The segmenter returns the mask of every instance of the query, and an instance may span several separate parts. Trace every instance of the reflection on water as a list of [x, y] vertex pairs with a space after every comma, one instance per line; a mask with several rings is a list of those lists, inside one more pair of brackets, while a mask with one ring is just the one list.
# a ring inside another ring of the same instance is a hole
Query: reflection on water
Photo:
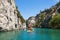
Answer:
[[60, 30], [52, 29], [44, 29], [34, 28], [34, 31], [32, 32], [23, 31], [23, 30], [18, 31], [8, 32], [0, 33], [0, 40], [60, 40]]
[[17, 37], [18, 31], [13, 31], [11, 32], [1, 32], [0, 35], [0, 40], [15, 40]]

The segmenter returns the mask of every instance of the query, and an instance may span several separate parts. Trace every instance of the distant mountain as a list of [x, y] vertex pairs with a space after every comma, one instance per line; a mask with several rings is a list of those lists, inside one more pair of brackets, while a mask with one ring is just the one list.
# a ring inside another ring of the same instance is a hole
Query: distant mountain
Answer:
[[32, 16], [30, 17], [26, 20], [27, 28], [31, 23], [32, 28], [35, 24], [36, 22], [35, 19], [35, 18], [36, 17]]

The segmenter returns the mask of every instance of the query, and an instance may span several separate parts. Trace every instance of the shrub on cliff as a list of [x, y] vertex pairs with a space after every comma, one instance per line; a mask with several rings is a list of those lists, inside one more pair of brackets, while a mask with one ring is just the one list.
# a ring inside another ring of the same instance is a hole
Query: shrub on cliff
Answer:
[[50, 20], [49, 25], [50, 27], [55, 28], [60, 28], [60, 14], [57, 14]]
[[24, 18], [23, 18], [18, 10], [18, 8], [16, 6], [17, 15], [18, 19], [19, 17], [21, 21], [23, 24], [25, 22]]

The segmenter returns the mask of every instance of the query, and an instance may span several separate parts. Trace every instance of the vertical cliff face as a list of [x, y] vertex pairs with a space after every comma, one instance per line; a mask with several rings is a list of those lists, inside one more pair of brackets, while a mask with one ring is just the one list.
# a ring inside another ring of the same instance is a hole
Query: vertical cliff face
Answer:
[[0, 0], [0, 30], [9, 30], [18, 29], [21, 25], [19, 24], [21, 24], [20, 20], [17, 16], [18, 12], [16, 11], [16, 7], [14, 1], [15, 0]]

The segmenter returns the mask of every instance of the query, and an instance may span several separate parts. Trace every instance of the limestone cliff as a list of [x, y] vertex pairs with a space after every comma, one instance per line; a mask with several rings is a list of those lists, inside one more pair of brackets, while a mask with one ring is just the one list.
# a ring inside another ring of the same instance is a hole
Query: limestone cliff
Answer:
[[12, 30], [20, 28], [21, 24], [20, 18], [18, 18], [17, 14], [19, 13], [16, 11], [17, 9], [15, 5], [14, 0], [0, 0], [0, 31], [5, 30]]

